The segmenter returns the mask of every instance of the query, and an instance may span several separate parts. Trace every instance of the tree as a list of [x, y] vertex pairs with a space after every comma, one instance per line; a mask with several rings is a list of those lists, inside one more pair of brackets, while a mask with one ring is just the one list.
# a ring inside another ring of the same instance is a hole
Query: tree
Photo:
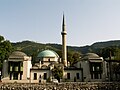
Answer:
[[105, 58], [109, 58], [109, 60], [112, 56], [116, 56], [115, 55], [116, 50], [115, 47], [108, 47], [101, 49], [101, 50], [99, 55], [103, 57], [105, 60]]
[[80, 53], [78, 52], [74, 52], [72, 57], [73, 59], [73, 64], [79, 61], [80, 59]]
[[[106, 47], [108, 48], [103, 48], [100, 53], [100, 57], [101, 55], [104, 59], [105, 61], [106, 59], [107, 57], [110, 61], [112, 58], [113, 55], [114, 57], [115, 49], [114, 47]], [[109, 72], [108, 77], [109, 77], [109, 81], [112, 81], [112, 64], [109, 60], [108, 64], [109, 68]]]
[[80, 53], [78, 52], [69, 51], [67, 54], [68, 58], [67, 56], [67, 60], [71, 63], [70, 64], [72, 67], [73, 65], [74, 64], [80, 60]]
[[0, 36], [0, 69], [3, 61], [3, 60], [8, 59], [9, 54], [10, 54], [13, 49], [11, 43], [7, 40], [5, 40], [3, 36]]
[[68, 51], [67, 54], [67, 59], [70, 63], [70, 65], [72, 65], [74, 61], [73, 60], [72, 55], [73, 57], [73, 52], [72, 51]]
[[55, 64], [54, 68], [52, 70], [52, 74], [54, 77], [55, 78], [60, 82], [60, 80], [63, 76], [63, 66], [58, 64]]
[[116, 47], [115, 54], [115, 58], [113, 59], [117, 60], [120, 60], [120, 48]]
[[115, 77], [116, 81], [120, 81], [120, 76], [119, 78], [120, 74], [120, 63], [113, 63], [112, 68], [113, 72], [115, 75]]

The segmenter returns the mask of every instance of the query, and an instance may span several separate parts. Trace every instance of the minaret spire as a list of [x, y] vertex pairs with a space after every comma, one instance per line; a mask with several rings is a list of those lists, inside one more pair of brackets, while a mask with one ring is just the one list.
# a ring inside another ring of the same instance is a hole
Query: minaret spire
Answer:
[[[63, 15], [63, 20], [62, 27], [66, 27], [65, 26], [64, 14]], [[63, 28], [63, 30], [64, 30], [64, 29]]]
[[64, 66], [67, 66], [67, 51], [66, 42], [66, 38], [67, 32], [66, 31], [65, 20], [64, 15], [63, 13], [63, 17], [62, 28], [62, 33], [61, 31], [62, 39], [62, 59]]

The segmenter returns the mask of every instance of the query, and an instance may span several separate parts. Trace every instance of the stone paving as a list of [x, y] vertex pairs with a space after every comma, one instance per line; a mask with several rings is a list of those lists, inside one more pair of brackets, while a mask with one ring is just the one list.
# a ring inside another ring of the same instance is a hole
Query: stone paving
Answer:
[[11, 83], [0, 83], [0, 90], [120, 90], [120, 83], [116, 82], [108, 83], [107, 82], [97, 83], [90, 82], [86, 83], [85, 82], [79, 83], [81, 82], [77, 83], [72, 83], [73, 82], [69, 83], [60, 83], [56, 84], [54, 83], [40, 84], [25, 84]]

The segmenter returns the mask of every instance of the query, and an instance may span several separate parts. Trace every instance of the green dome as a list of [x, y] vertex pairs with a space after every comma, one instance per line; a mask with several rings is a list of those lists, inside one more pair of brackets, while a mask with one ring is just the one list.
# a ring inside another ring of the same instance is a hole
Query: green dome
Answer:
[[45, 50], [41, 52], [40, 52], [37, 57], [39, 58], [46, 57], [59, 57], [57, 53], [51, 50]]

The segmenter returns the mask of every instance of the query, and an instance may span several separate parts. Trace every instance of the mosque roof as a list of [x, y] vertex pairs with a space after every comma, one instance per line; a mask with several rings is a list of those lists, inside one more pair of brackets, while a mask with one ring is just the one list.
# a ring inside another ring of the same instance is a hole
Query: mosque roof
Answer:
[[97, 55], [98, 54], [92, 53], [88, 53], [84, 55], [82, 59], [100, 59], [102, 58]]
[[20, 51], [16, 51], [12, 52], [12, 54], [8, 57], [11, 58], [24, 58], [24, 56], [28, 56], [26, 54]]
[[55, 51], [49, 50], [45, 50], [41, 52], [40, 52], [37, 57], [39, 58], [48, 57], [59, 57], [59, 56]]

